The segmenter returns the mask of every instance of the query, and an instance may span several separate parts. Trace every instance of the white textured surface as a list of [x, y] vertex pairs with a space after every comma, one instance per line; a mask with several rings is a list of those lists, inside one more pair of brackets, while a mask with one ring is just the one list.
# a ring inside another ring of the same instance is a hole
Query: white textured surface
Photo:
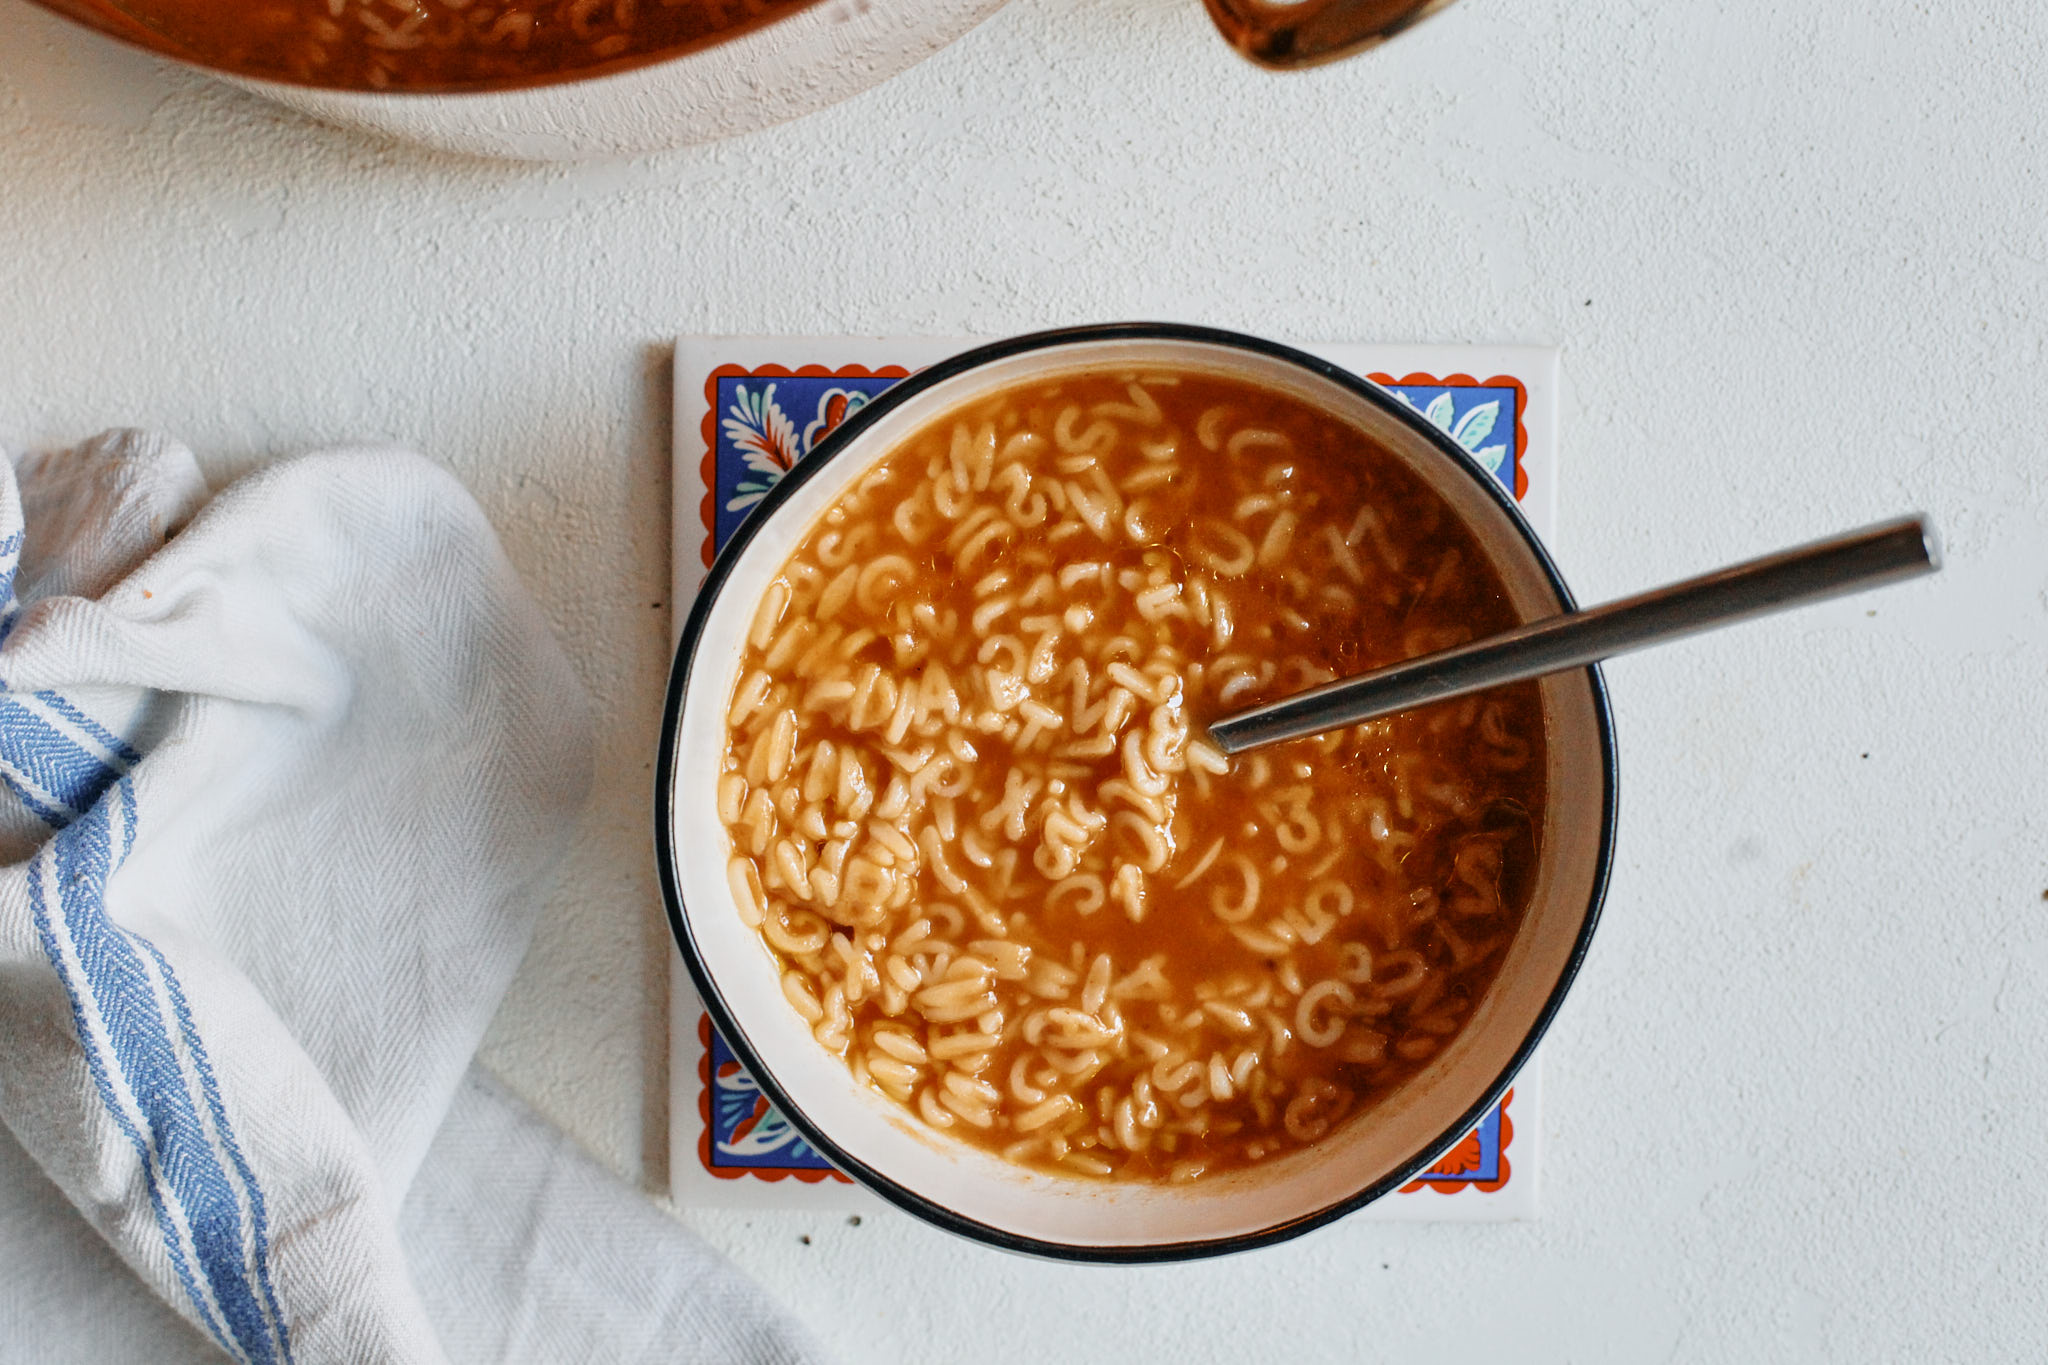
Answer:
[[899, 80], [811, 119], [718, 147], [582, 170], [508, 168], [371, 146], [88, 41], [0, 0], [0, 445], [56, 445], [119, 421], [177, 431], [223, 474], [286, 450], [348, 438], [398, 437], [445, 461], [477, 492], [579, 663], [603, 715], [600, 793], [576, 842], [573, 894], [554, 907], [486, 1050], [497, 1071], [618, 1170], [660, 1184], [664, 953], [645, 821], [665, 638], [666, 338], [681, 332], [1006, 332], [1058, 321], [1166, 314], [1290, 336], [1560, 343], [1566, 350], [1564, 562], [1588, 599], [1916, 504], [1938, 515], [1953, 561], [1943, 579], [1614, 665], [1624, 767], [1623, 843], [1605, 928], [1549, 1048], [1545, 1218], [1512, 1227], [1341, 1226], [1284, 1249], [1204, 1267], [1116, 1272], [1014, 1262], [879, 1215], [857, 1228], [776, 1215], [691, 1217], [856, 1360], [1078, 1356], [1108, 1332], [1138, 1358], [1462, 1358], [1512, 1342], [1523, 1359], [1978, 1358], [2019, 1353], [2048, 1334], [2039, 1085], [2048, 1055], [2048, 475], [2037, 413], [2048, 321], [2048, 218], [2041, 214], [2048, 9], [1925, 6], [1470, 0], [1368, 59], [1285, 80], [1236, 65], [1189, 0], [1022, 0]]

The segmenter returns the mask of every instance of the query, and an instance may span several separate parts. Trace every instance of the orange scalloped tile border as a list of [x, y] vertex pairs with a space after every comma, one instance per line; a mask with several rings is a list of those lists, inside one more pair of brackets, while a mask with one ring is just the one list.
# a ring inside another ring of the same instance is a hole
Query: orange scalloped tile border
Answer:
[[1509, 1110], [1516, 1092], [1511, 1088], [1503, 1097], [1499, 1104], [1501, 1126], [1499, 1172], [1498, 1177], [1490, 1181], [1473, 1181], [1449, 1176], [1436, 1177], [1435, 1173], [1445, 1167], [1456, 1158], [1467, 1142], [1477, 1142], [1477, 1129], [1468, 1134], [1453, 1151], [1418, 1179], [1399, 1188], [1401, 1193], [1411, 1193], [1427, 1187], [1442, 1195], [1454, 1195], [1465, 1189], [1473, 1189], [1483, 1193], [1494, 1193], [1508, 1184], [1512, 1173], [1508, 1153], [1515, 1132]]

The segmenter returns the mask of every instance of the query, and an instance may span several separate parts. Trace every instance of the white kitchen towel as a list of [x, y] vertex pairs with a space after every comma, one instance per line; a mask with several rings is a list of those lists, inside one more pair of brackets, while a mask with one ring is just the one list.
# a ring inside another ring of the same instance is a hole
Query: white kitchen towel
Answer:
[[[0, 1360], [237, 1358], [254, 1362], [513, 1360], [777, 1361], [807, 1359], [811, 1346], [709, 1251], [469, 1068], [473, 1051], [527, 944], [543, 875], [564, 842], [589, 779], [589, 724], [581, 687], [475, 505], [451, 478], [419, 458], [391, 451], [338, 452], [279, 463], [210, 497], [190, 453], [160, 437], [122, 432], [0, 473], [0, 1121], [0, 1342]], [[110, 1249], [156, 1297], [106, 1285]]]

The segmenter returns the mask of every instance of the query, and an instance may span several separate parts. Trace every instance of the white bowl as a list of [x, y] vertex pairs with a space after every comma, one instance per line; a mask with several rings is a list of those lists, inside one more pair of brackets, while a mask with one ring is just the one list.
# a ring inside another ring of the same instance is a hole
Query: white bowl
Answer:
[[822, 1049], [780, 991], [776, 966], [757, 931], [742, 923], [725, 881], [729, 846], [714, 804], [728, 707], [751, 618], [762, 593], [814, 521], [858, 475], [928, 422], [991, 391], [1062, 370], [1166, 367], [1215, 370], [1293, 395], [1352, 425], [1422, 475], [1474, 532], [1525, 621], [1571, 609], [1571, 598], [1541, 545], [1497, 482], [1433, 427], [1373, 386], [1305, 353], [1235, 334], [1173, 325], [1130, 324], [1038, 334], [980, 348], [911, 377], [866, 408], [786, 477], [742, 526], [714, 565], [689, 618], [671, 676], [657, 784], [657, 845], [672, 929], [710, 1014], [765, 1092], [826, 1159], [886, 1199], [945, 1228], [1009, 1249], [1075, 1260], [1167, 1260], [1236, 1250], [1298, 1234], [1357, 1208], [1414, 1177], [1463, 1136], [1510, 1083], [1557, 1009], [1587, 948], [1607, 882], [1616, 807], [1615, 751], [1604, 687], [1596, 668], [1544, 679], [1549, 789], [1533, 902], [1493, 984], [1465, 1028], [1431, 1064], [1371, 1110], [1309, 1149], [1193, 1185], [1102, 1184], [1026, 1170], [925, 1128], [895, 1103], [855, 1082], [844, 1062]]

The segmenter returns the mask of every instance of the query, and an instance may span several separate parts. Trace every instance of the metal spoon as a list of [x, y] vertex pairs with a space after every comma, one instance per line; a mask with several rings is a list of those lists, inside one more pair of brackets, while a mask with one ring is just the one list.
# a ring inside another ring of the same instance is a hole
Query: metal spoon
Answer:
[[1584, 666], [1609, 657], [1769, 614], [1934, 572], [1941, 566], [1935, 530], [1923, 515], [1913, 515], [1800, 546], [1589, 609], [1542, 620], [1491, 637], [1327, 684], [1212, 722], [1208, 735], [1229, 755], [1498, 686]]

